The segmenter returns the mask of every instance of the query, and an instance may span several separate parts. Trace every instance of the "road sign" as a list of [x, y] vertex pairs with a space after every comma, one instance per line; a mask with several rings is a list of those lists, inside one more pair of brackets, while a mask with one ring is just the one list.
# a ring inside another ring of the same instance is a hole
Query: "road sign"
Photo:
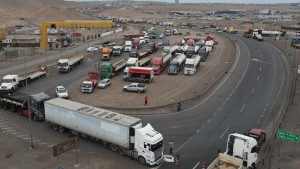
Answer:
[[79, 141], [77, 137], [74, 137], [74, 138], [64, 142], [58, 144], [54, 146], [53, 147], [53, 157], [55, 157], [74, 148], [79, 146]]
[[283, 139], [284, 140], [291, 141], [297, 143], [299, 143], [299, 135], [295, 134], [294, 134], [280, 130], [277, 130], [277, 138]]

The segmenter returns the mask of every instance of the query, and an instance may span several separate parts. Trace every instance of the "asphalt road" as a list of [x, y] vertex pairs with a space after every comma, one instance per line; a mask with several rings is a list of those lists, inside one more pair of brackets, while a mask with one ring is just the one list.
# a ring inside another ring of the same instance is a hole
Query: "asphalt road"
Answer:
[[[258, 42], [252, 39], [245, 39], [242, 37], [234, 36], [238, 41], [236, 61], [232, 68], [216, 87], [201, 100], [198, 105], [188, 110], [186, 109], [179, 113], [168, 114], [164, 115], [137, 116], [143, 120], [151, 123], [164, 137], [165, 153], [168, 154], [168, 142], [172, 139], [175, 143], [175, 153], [179, 153], [180, 157], [180, 165], [176, 168], [201, 168], [200, 162], [204, 161], [208, 164], [217, 156], [218, 148], [224, 153], [228, 134], [233, 131], [242, 133], [253, 127], [266, 127], [271, 121], [274, 115], [283, 101], [287, 82], [286, 75], [286, 68], [284, 63], [277, 51], [271, 46], [265, 42]], [[43, 123], [33, 123], [34, 143], [37, 147], [23, 160], [35, 158], [49, 164], [48, 167], [53, 168], [60, 166], [61, 163], [66, 166], [72, 166], [76, 161], [65, 161], [61, 162], [59, 158], [50, 160], [51, 154], [51, 146], [66, 139], [66, 135], [53, 131], [50, 126]], [[85, 154], [84, 159], [91, 159], [82, 161], [79, 160], [82, 166], [90, 164], [95, 164], [95, 168], [105, 168], [114, 164], [117, 158], [120, 167], [126, 165], [126, 168], [149, 168], [146, 166], [142, 166], [136, 161], [121, 157], [117, 154], [105, 148], [97, 142], [82, 138], [80, 144], [79, 155]], [[48, 76], [30, 84], [30, 93], [35, 93], [43, 91], [53, 96], [55, 86], [60, 85], [70, 87], [75, 80], [86, 78], [86, 71], [94, 71], [94, 63], [100, 58], [96, 55], [90, 57], [81, 65], [67, 74], [59, 74], [56, 69], [51, 70]], [[28, 121], [23, 117], [9, 114], [10, 112], [6, 111], [0, 114], [1, 127], [6, 133], [1, 133], [1, 137], [11, 137], [6, 132], [27, 141], [31, 140], [28, 130]], [[21, 166], [7, 159], [1, 166]], [[164, 163], [158, 168], [174, 168], [176, 164]], [[63, 155], [70, 160], [74, 155], [74, 150]], [[48, 146], [49, 152], [37, 155], [39, 150], [43, 149]], [[112, 63], [129, 54], [124, 53], [121, 57], [112, 57]], [[97, 163], [97, 158], [107, 161], [102, 164]], [[43, 131], [47, 131], [47, 137], [43, 136]], [[26, 92], [26, 87], [19, 90]], [[10, 123], [9, 127], [5, 126]]]
[[[175, 168], [201, 168], [203, 160], [208, 164], [217, 157], [218, 150], [225, 152], [228, 134], [233, 132], [243, 133], [254, 127], [261, 128], [265, 128], [271, 123], [272, 119], [278, 111], [285, 95], [288, 81], [286, 72], [287, 68], [279, 53], [271, 46], [265, 42], [258, 42], [252, 39], [245, 39], [239, 36], [232, 37], [237, 40], [238, 48], [236, 62], [221, 83], [208, 97], [193, 108], [174, 115], [155, 116], [139, 117], [159, 128], [165, 139], [164, 145], [167, 150], [165, 153], [168, 153], [168, 143], [171, 139], [176, 143], [175, 154], [179, 153], [180, 159], [180, 165]], [[164, 163], [158, 168], [173, 168], [175, 163]]]

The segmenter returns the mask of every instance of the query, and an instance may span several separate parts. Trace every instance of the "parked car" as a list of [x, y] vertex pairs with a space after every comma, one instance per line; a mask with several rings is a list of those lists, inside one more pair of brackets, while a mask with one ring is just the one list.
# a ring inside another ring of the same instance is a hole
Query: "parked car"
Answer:
[[98, 50], [102, 50], [100, 49], [104, 48], [100, 45], [94, 45], [94, 48]]
[[159, 39], [163, 39], [164, 37], [164, 33], [162, 33], [159, 35]]
[[104, 42], [103, 41], [103, 46], [111, 46], [116, 45], [116, 42], [111, 40], [109, 40]]
[[69, 97], [68, 90], [64, 88], [66, 87], [61, 86], [57, 86], [55, 90], [56, 96], [60, 98], [68, 99]]
[[111, 80], [109, 79], [105, 79], [101, 80], [98, 84], [98, 88], [102, 88], [103, 89], [111, 85]]
[[147, 47], [147, 52], [148, 50], [151, 54], [157, 51], [157, 45], [153, 42], [151, 42]]
[[128, 85], [126, 85], [123, 87], [123, 91], [127, 92], [128, 91], [138, 92], [139, 93], [146, 92], [147, 87], [143, 84], [139, 83], [132, 83]]
[[162, 46], [163, 45], [163, 41], [158, 41], [157, 45], [160, 46]]

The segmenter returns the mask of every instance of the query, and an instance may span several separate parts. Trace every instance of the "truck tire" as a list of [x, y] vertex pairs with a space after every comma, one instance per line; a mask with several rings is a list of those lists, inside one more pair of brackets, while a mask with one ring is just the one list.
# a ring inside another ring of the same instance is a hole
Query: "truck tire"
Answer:
[[127, 92], [127, 89], [123, 89], [124, 92]]
[[120, 149], [119, 148], [117, 145], [111, 144], [110, 144], [110, 149], [115, 152], [116, 152]]
[[52, 124], [52, 128], [56, 131], [58, 130], [58, 125], [56, 124]]
[[138, 159], [139, 163], [143, 164], [144, 166], [146, 163], [146, 161], [144, 157], [142, 156], [141, 155]]
[[122, 156], [124, 156], [126, 151], [123, 147], [120, 147], [118, 152], [120, 152], [118, 153]]
[[58, 129], [58, 130], [60, 133], [64, 133], [65, 132], [65, 128], [63, 126], [59, 126]]

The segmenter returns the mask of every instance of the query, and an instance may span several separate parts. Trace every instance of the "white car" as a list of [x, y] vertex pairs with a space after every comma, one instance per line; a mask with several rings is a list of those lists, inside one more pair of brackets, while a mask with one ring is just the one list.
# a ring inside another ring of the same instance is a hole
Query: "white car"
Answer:
[[157, 45], [160, 46], [162, 46], [163, 45], [163, 41], [158, 41]]
[[55, 92], [56, 92], [56, 96], [60, 98], [68, 99], [69, 97], [68, 90], [64, 88], [66, 87], [61, 86], [57, 86]]
[[98, 85], [98, 88], [102, 88], [103, 89], [111, 85], [111, 80], [109, 79], [104, 79], [100, 81]]
[[163, 39], [164, 37], [164, 33], [162, 33], [159, 35], [159, 39]]
[[143, 37], [139, 37], [140, 43], [141, 44], [145, 44], [145, 38]]
[[94, 47], [88, 47], [87, 50], [87, 52], [94, 52], [98, 50]]
[[132, 83], [128, 85], [125, 85], [123, 88], [123, 90], [124, 92], [131, 91], [140, 93], [145, 92], [146, 92], [147, 87], [143, 84], [139, 83]]

